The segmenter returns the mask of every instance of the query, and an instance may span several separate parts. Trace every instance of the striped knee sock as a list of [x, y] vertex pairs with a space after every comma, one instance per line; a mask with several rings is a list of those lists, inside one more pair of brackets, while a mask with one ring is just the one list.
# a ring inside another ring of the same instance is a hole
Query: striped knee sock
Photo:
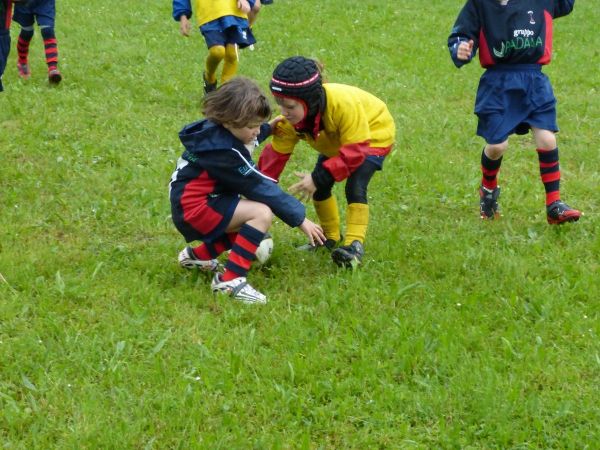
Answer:
[[497, 186], [497, 175], [500, 169], [502, 157], [496, 160], [490, 159], [485, 153], [485, 151], [482, 151], [481, 160], [481, 164], [482, 178], [481, 185], [486, 188], [490, 190], [494, 190]]
[[559, 193], [560, 182], [559, 153], [557, 148], [551, 150], [537, 149], [539, 161], [541, 179], [544, 185], [546, 196], [546, 205], [549, 205], [555, 201], [560, 200], [560, 191]]
[[41, 27], [41, 32], [43, 39], [45, 51], [45, 57], [48, 68], [48, 71], [57, 70], [58, 60], [58, 54], [57, 41], [55, 36], [54, 27]]
[[233, 243], [238, 233], [229, 233], [220, 239], [214, 242], [210, 243], [203, 243], [196, 247], [192, 249], [194, 254], [198, 259], [203, 260], [207, 260], [214, 259], [226, 251], [232, 248]]
[[222, 281], [229, 281], [235, 278], [246, 276], [250, 268], [252, 261], [256, 259], [255, 254], [258, 247], [265, 235], [265, 233], [245, 223], [238, 233], [225, 266], [225, 272], [221, 277]]
[[21, 64], [27, 64], [28, 60], [28, 56], [30, 43], [34, 33], [33, 28], [32, 30], [26, 29], [21, 29], [18, 39], [17, 43], [17, 47], [18, 63]]

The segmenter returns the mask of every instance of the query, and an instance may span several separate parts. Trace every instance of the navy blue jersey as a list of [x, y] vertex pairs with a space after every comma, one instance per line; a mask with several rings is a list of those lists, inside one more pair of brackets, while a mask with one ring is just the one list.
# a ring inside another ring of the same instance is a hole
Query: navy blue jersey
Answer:
[[459, 67], [468, 62], [456, 59], [457, 47], [461, 41], [475, 41], [471, 59], [479, 48], [479, 63], [486, 68], [499, 64], [547, 64], [551, 61], [553, 19], [570, 14], [576, 0], [509, 0], [506, 5], [501, 5], [499, 0], [467, 0], [459, 15], [448, 39], [448, 46], [455, 65]]
[[[305, 220], [305, 207], [298, 199], [284, 192], [274, 180], [259, 172], [251, 158], [251, 154], [244, 144], [236, 138], [225, 128], [208, 120], [202, 120], [184, 127], [179, 135], [185, 149], [172, 176], [170, 186], [170, 195], [173, 222], [188, 241], [195, 240], [209, 241], [223, 233], [230, 221], [240, 196], [267, 205], [276, 216], [291, 227], [299, 226]], [[267, 138], [271, 132], [269, 124], [263, 124], [258, 138], [259, 142]]]

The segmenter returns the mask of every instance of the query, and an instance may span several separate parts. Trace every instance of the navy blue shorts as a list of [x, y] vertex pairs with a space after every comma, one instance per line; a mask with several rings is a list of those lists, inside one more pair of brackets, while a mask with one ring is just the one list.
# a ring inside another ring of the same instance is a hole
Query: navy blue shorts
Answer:
[[54, 27], [55, 23], [55, 0], [31, 0], [22, 4], [15, 4], [14, 9], [13, 20], [18, 23], [23, 27], [30, 27], [34, 25], [35, 20], [40, 27]]
[[488, 144], [496, 144], [506, 141], [511, 134], [526, 134], [531, 127], [557, 132], [558, 128], [556, 120], [556, 100], [549, 79], [541, 70], [541, 65], [531, 65], [495, 66], [485, 71], [480, 80], [475, 103], [475, 113], [478, 117], [477, 134], [485, 139]]
[[8, 56], [9, 55], [11, 39], [8, 30], [0, 30], [0, 92], [4, 91], [3, 90], [2, 80], [2, 76], [6, 67]]
[[250, 28], [241, 28], [236, 26], [232, 26], [220, 31], [213, 30], [209, 31], [201, 31], [206, 43], [207, 47], [210, 48], [217, 45], [224, 46], [228, 44], [237, 44], [239, 48], [245, 48], [257, 42]]
[[172, 218], [175, 225], [178, 230], [183, 236], [187, 242], [198, 241], [209, 243], [216, 241], [226, 234], [226, 230], [230, 223], [236, 208], [240, 201], [240, 197], [236, 195], [227, 195], [209, 196], [205, 202], [198, 198], [199, 203], [188, 208], [194, 212], [186, 211], [177, 196], [176, 189], [171, 191], [171, 202]]

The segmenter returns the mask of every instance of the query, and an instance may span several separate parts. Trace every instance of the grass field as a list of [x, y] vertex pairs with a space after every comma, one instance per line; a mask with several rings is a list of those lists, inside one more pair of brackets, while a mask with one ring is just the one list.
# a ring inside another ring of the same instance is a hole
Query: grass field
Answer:
[[[595, 449], [600, 441], [599, 187], [600, 183], [599, 10], [595, 2], [578, 1], [572, 15], [556, 21], [554, 61], [546, 70], [557, 94], [563, 199], [586, 213], [579, 223], [555, 227], [546, 225], [543, 193], [532, 137], [514, 137], [500, 173], [502, 220], [482, 223], [478, 217], [479, 158], [483, 142], [475, 135], [474, 96], [481, 70], [476, 63], [456, 71], [448, 55], [445, 41], [463, 1], [279, 0], [262, 10], [256, 28], [257, 50], [242, 52], [239, 73], [257, 80], [265, 88], [274, 65], [294, 53], [317, 57], [325, 63], [328, 80], [361, 86], [386, 100], [397, 122], [397, 148], [370, 185], [371, 217], [365, 264], [355, 272], [337, 269], [324, 254], [299, 254], [293, 247], [303, 242], [303, 235], [277, 221], [272, 230], [277, 247], [269, 264], [250, 273], [250, 281], [270, 298], [265, 307], [250, 307], [211, 295], [208, 276], [179, 269], [175, 258], [185, 243], [170, 222], [167, 181], [182, 150], [176, 134], [183, 125], [199, 118], [204, 43], [198, 32], [188, 39], [180, 37], [167, 0], [112, 2], [63, 0], [58, 3], [57, 33], [64, 83], [54, 90], [47, 86], [40, 34], [32, 41], [32, 78], [27, 82], [17, 79], [13, 46], [0, 102], [0, 448], [17, 449], [357, 448]], [[311, 169], [316, 153], [300, 146], [281, 182], [285, 188], [293, 182], [292, 171]], [[344, 205], [342, 186], [335, 193]]]

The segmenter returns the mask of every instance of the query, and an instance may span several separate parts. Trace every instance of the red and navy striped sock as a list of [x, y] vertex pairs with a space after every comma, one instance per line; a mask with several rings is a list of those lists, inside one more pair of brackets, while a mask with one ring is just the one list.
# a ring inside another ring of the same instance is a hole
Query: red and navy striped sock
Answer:
[[497, 186], [497, 175], [500, 169], [502, 157], [496, 160], [491, 159], [484, 153], [486, 152], [482, 150], [481, 161], [482, 178], [481, 185], [490, 190], [494, 190]]
[[264, 237], [265, 233], [245, 223], [240, 229], [234, 243], [229, 257], [225, 267], [225, 271], [221, 278], [222, 281], [229, 281], [235, 278], [246, 276], [250, 268], [252, 261], [256, 259], [255, 253], [260, 243]]
[[551, 150], [537, 149], [539, 161], [541, 179], [544, 185], [546, 196], [546, 205], [549, 205], [555, 201], [560, 200], [560, 194], [559, 190], [560, 186], [560, 177], [559, 156], [558, 147]]
[[45, 53], [45, 57], [48, 68], [48, 71], [56, 70], [58, 63], [58, 54], [57, 41], [55, 36], [54, 27], [41, 27], [41, 33], [43, 38]]
[[192, 249], [196, 257], [201, 260], [207, 260], [214, 259], [226, 251], [232, 248], [233, 243], [237, 237], [237, 233], [229, 233], [224, 236], [220, 239], [214, 242], [210, 243], [204, 243]]
[[30, 43], [35, 31], [32, 30], [21, 29], [18, 39], [17, 44], [18, 64], [27, 64], [28, 60], [28, 56]]

